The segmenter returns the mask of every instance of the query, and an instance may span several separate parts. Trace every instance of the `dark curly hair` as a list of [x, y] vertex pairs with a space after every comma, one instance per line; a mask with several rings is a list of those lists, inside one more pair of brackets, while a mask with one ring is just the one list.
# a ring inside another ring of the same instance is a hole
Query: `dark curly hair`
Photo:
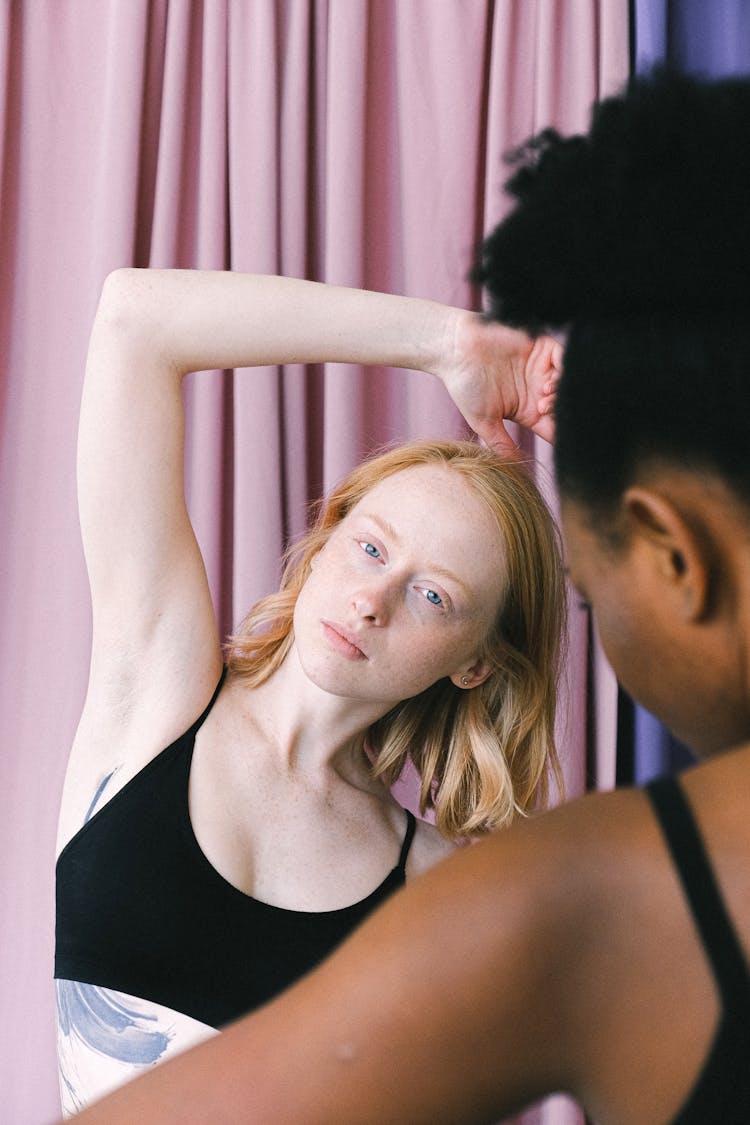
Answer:
[[485, 240], [471, 276], [487, 288], [490, 316], [535, 333], [563, 326], [569, 333], [557, 403], [556, 471], [560, 488], [603, 516], [614, 510], [621, 493], [645, 461], [656, 459], [717, 472], [746, 500], [750, 495], [750, 89], [750, 80], [707, 82], [663, 71], [632, 81], [622, 95], [605, 100], [594, 109], [588, 135], [563, 138], [551, 129], [532, 139], [510, 158], [515, 167], [505, 189], [518, 201], [514, 210]]

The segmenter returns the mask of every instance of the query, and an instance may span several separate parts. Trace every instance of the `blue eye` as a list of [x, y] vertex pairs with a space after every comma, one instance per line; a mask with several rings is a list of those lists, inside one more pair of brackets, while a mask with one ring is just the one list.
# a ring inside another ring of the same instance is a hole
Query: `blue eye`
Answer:
[[375, 545], [366, 541], [361, 541], [360, 544], [364, 552], [373, 558], [380, 558], [381, 556], [380, 552]]
[[439, 606], [443, 604], [443, 600], [437, 592], [428, 588], [427, 590], [423, 591], [425, 598], [433, 604]]

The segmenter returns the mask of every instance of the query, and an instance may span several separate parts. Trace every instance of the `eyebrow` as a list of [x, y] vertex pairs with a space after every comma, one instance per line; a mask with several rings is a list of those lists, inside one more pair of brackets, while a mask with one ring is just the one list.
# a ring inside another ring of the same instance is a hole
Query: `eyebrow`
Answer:
[[[453, 572], [448, 569], [436, 564], [427, 564], [425, 569], [441, 577], [451, 580], [460, 586], [468, 598], [472, 598], [472, 592], [466, 583]], [[391, 524], [383, 518], [371, 513], [363, 512], [363, 516], [378, 525], [382, 531], [398, 545], [403, 541]]]

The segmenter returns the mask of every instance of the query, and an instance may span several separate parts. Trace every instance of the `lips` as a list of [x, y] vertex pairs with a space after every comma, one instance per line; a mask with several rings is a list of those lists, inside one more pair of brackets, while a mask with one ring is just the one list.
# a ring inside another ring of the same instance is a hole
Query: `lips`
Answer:
[[332, 648], [349, 660], [368, 660], [366, 653], [359, 647], [358, 636], [339, 624], [323, 620], [322, 625], [324, 635]]

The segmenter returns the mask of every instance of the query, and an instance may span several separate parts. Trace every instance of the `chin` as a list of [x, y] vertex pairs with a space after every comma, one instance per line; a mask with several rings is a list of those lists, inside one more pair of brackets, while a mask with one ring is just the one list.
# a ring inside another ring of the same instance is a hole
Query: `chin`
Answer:
[[300, 661], [305, 677], [313, 687], [330, 696], [355, 700], [364, 700], [368, 698], [362, 690], [362, 685], [353, 685], [346, 675], [346, 670], [330, 666], [326, 661], [318, 662], [314, 660]]

